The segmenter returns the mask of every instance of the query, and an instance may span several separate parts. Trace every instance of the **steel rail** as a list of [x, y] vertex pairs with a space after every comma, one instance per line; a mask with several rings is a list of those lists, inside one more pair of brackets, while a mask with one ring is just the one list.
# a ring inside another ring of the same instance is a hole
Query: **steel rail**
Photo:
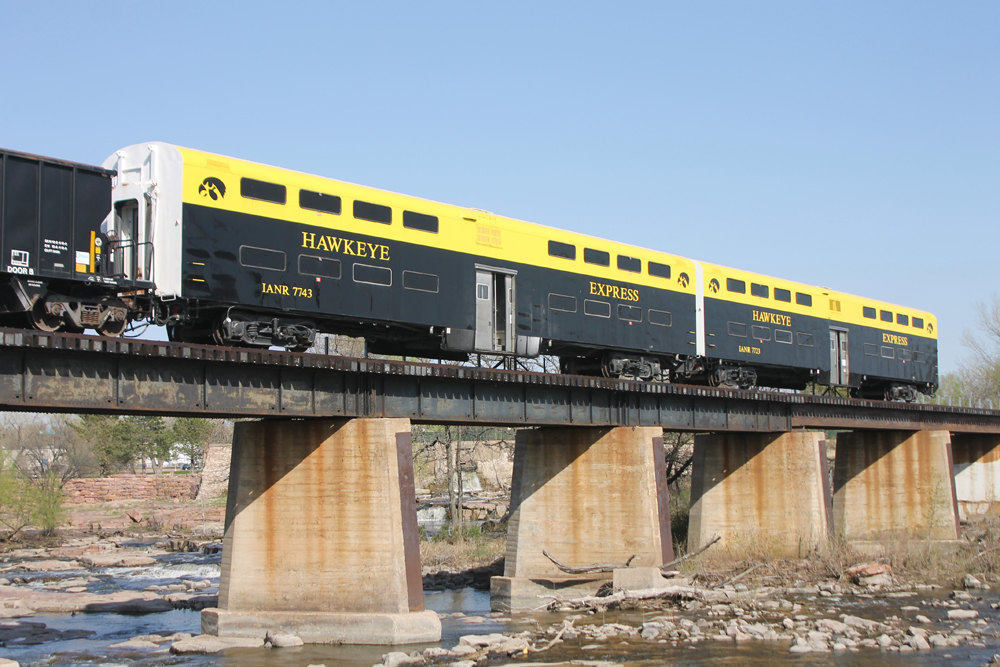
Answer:
[[351, 358], [307, 353], [212, 346], [0, 328], [0, 409], [19, 411], [183, 415], [212, 417], [407, 417], [416, 422], [509, 425], [661, 426], [667, 430], [784, 432], [795, 429], [837, 429], [944, 430], [1000, 434], [1000, 411], [927, 404], [910, 404], [820, 396], [779, 391], [741, 390], [404, 361]]

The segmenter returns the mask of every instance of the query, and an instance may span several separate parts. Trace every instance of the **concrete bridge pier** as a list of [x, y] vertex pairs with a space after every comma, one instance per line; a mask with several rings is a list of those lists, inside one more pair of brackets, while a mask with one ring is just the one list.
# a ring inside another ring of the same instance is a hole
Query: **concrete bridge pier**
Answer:
[[951, 439], [948, 431], [871, 431], [840, 432], [837, 436], [833, 496], [834, 526], [838, 534], [851, 541], [862, 542], [887, 537], [914, 537], [939, 540], [955, 540], [958, 536], [958, 517], [952, 463]]
[[673, 559], [663, 442], [661, 428], [635, 427], [549, 427], [517, 432], [504, 575], [491, 580], [491, 606], [495, 611], [531, 611], [550, 603], [539, 595], [592, 595], [601, 585], [612, 581], [612, 573], [568, 576], [543, 555], [543, 549], [565, 565], [579, 566], [597, 563], [624, 563], [633, 555], [632, 568], [643, 567], [627, 574], [634, 578], [630, 587], [646, 587], [663, 580], [655, 568]]
[[959, 515], [962, 521], [984, 515], [1000, 513], [1000, 436], [991, 434], [951, 433], [951, 443], [953, 455], [954, 475]]
[[709, 553], [738, 555], [748, 552], [760, 551], [777, 556], [803, 556], [819, 544], [826, 542], [830, 532], [829, 509], [830, 499], [824, 433], [797, 431], [786, 433], [720, 433], [695, 436], [688, 542], [689, 553], [698, 550], [717, 534], [722, 542]]
[[409, 419], [325, 419], [296, 421], [287, 419], [237, 423], [234, 437], [218, 608], [202, 611], [202, 632], [233, 637], [262, 637], [269, 629], [294, 633], [308, 643], [399, 644], [439, 641], [442, 630], [436, 612], [424, 610], [415, 503]]

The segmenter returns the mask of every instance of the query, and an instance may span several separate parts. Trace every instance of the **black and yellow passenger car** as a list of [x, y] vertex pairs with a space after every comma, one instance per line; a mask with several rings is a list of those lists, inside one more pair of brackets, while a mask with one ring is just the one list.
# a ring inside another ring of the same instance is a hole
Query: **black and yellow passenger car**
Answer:
[[932, 393], [937, 387], [936, 320], [929, 313], [494, 215], [161, 143], [123, 148], [103, 164], [115, 172], [113, 233], [143, 248], [131, 269], [156, 285], [150, 316], [178, 340], [306, 349], [319, 331], [364, 336], [372, 352], [434, 358], [465, 359], [474, 352], [532, 358], [541, 354], [559, 356], [563, 371], [743, 387], [803, 388], [810, 382], [851, 388], [855, 395], [910, 399], [918, 392]]

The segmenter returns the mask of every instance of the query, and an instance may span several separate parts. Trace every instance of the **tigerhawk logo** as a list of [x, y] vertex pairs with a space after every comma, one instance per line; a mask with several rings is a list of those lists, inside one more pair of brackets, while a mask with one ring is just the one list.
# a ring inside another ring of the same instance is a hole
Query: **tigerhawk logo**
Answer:
[[198, 193], [204, 197], [208, 197], [214, 200], [224, 198], [226, 190], [225, 184], [219, 179], [215, 177], [208, 177], [199, 185]]
[[682, 272], [678, 277], [678, 284], [682, 287], [687, 287], [689, 283], [689, 277], [687, 274]]
[[933, 323], [928, 323], [927, 326], [927, 331], [932, 334], [934, 333], [934, 327]]
[[717, 279], [713, 278], [709, 284], [709, 288], [713, 293], [717, 293], [720, 288], [720, 284]]

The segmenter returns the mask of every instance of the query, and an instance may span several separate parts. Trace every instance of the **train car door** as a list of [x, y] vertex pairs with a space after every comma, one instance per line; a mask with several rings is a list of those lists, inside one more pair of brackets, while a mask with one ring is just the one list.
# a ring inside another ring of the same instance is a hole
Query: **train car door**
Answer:
[[831, 363], [830, 384], [835, 385], [844, 386], [849, 384], [848, 330], [830, 327], [830, 347]]
[[515, 339], [514, 332], [514, 302], [515, 272], [505, 269], [476, 265], [476, 311], [475, 350], [482, 352], [514, 352]]

